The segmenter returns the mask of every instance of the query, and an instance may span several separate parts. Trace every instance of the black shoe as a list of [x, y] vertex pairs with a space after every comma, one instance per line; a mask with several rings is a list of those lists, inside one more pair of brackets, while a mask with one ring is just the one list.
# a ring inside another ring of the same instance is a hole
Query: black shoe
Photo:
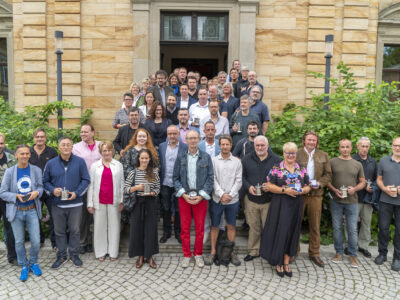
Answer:
[[182, 240], [179, 234], [176, 234], [175, 237], [180, 245], [181, 243], [182, 245]]
[[348, 249], [347, 246], [344, 250], [344, 254], [349, 255]]
[[393, 261], [391, 267], [392, 270], [398, 272], [400, 271], [400, 260], [398, 259], [393, 259]]
[[372, 255], [371, 254], [368, 250], [362, 248], [358, 248], [358, 251], [364, 255], [365, 257], [370, 258], [371, 258]]
[[65, 256], [64, 258], [58, 257], [54, 263], [52, 264], [51, 268], [53, 269], [57, 269], [63, 265], [67, 260], [67, 259]]
[[86, 252], [86, 246], [81, 246], [79, 250], [80, 255], [81, 254], [85, 254]]
[[71, 260], [76, 267], [81, 267], [83, 264], [81, 260], [78, 255], [72, 255], [74, 256], [70, 257]]
[[162, 234], [164, 235], [160, 238], [159, 242], [162, 243], [166, 243], [167, 241], [171, 236], [172, 235]]
[[250, 261], [260, 256], [253, 256], [249, 254], [244, 258], [244, 261]]
[[278, 271], [278, 269], [276, 269], [276, 272], [279, 277], [283, 278], [285, 273], [284, 271], [282, 272]]
[[385, 256], [381, 254], [379, 254], [375, 259], [374, 262], [378, 265], [382, 265], [386, 260], [387, 262], [387, 256]]
[[12, 259], [8, 259], [9, 264], [16, 266], [18, 266], [18, 263], [17, 258], [10, 258]]
[[292, 271], [290, 270], [291, 271], [286, 271], [286, 270], [285, 266], [286, 266], [288, 270], [289, 268], [289, 266], [287, 265], [284, 265], [284, 274], [289, 277], [292, 277]]
[[87, 245], [86, 248], [86, 252], [88, 253], [92, 253], [93, 252], [93, 248], [92, 245]]
[[242, 225], [241, 229], [245, 231], [249, 231], [249, 226], [245, 221]]

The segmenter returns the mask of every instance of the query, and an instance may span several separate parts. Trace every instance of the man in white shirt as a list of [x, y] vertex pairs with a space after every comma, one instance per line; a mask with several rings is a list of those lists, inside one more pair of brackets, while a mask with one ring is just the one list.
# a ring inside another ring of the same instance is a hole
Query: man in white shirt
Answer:
[[[232, 155], [230, 151], [232, 147], [232, 138], [228, 135], [222, 135], [219, 142], [221, 149], [221, 153], [212, 159], [214, 170], [214, 187], [211, 201], [210, 202], [210, 211], [212, 224], [211, 233], [211, 253], [205, 260], [205, 265], [212, 265], [216, 257], [216, 246], [219, 230], [219, 225], [224, 213], [225, 214], [227, 226], [227, 237], [233, 248], [236, 234], [236, 217], [239, 206], [239, 191], [242, 185], [242, 165], [240, 160]], [[232, 251], [231, 261], [235, 266], [239, 266], [241, 264], [236, 255]]]
[[215, 125], [216, 133], [215, 134], [216, 138], [224, 134], [229, 135], [229, 124], [228, 119], [224, 117], [219, 114], [219, 104], [217, 100], [210, 100], [208, 106], [208, 107], [210, 114], [210, 118], [203, 118], [200, 122], [200, 129], [201, 137], [203, 138], [205, 137], [204, 130], [204, 125], [206, 122], [211, 120], [214, 124]]
[[207, 90], [204, 88], [200, 88], [198, 92], [198, 98], [199, 98], [198, 102], [192, 105], [189, 110], [190, 119], [190, 123], [192, 126], [199, 127], [200, 125], [200, 120], [204, 119], [205, 118], [210, 118], [210, 112], [208, 106], [208, 99]]

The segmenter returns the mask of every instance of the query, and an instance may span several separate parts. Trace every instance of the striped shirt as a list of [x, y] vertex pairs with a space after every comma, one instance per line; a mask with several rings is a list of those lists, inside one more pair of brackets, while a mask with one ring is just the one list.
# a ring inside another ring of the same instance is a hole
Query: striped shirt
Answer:
[[[155, 196], [159, 195], [160, 189], [160, 180], [158, 172], [158, 169], [153, 170], [154, 176], [155, 176], [155, 180], [151, 182], [149, 182], [146, 178], [146, 171], [141, 170], [137, 168], [131, 171], [130, 171], [125, 181], [124, 187], [124, 191], [127, 195], [128, 194], [130, 193], [130, 189], [132, 186], [136, 186], [142, 184], [150, 183], [150, 190], [151, 192], [155, 192]], [[138, 197], [143, 195], [143, 191], [136, 191]]]

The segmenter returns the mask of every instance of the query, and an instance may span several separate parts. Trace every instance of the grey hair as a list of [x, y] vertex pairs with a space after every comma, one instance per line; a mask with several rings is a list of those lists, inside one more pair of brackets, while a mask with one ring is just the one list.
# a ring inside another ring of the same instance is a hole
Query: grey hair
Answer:
[[357, 141], [357, 145], [359, 145], [362, 141], [366, 141], [370, 143], [370, 139], [367, 137], [363, 137], [359, 138], [359, 140]]
[[228, 74], [224, 71], [220, 71], [217, 76], [218, 77], [221, 75], [225, 74], [226, 75]]
[[260, 139], [266, 142], [267, 145], [269, 145], [269, 141], [268, 141], [267, 137], [266, 137], [262, 135], [259, 135], [255, 137], [254, 142], [255, 144], [256, 140], [260, 140]]

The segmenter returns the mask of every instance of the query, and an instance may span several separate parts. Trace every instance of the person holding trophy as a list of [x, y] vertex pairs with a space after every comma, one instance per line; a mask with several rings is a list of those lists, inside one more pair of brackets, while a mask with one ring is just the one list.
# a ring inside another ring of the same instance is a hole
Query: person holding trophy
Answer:
[[136, 193], [136, 201], [130, 214], [130, 230], [129, 249], [128, 253], [129, 257], [139, 256], [136, 262], [136, 268], [141, 268], [146, 261], [154, 270], [157, 266], [153, 258], [159, 251], [157, 232], [157, 196], [160, 191], [160, 182], [157, 165], [151, 152], [147, 148], [143, 148], [139, 151], [136, 164], [136, 168], [130, 171], [125, 181], [124, 188], [125, 194], [129, 194]]

